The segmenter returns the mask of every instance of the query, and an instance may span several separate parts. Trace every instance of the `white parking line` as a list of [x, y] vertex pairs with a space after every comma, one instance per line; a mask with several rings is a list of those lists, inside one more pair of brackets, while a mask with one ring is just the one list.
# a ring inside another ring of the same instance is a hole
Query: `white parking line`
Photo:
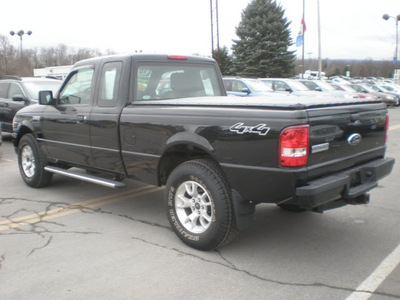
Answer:
[[398, 245], [381, 263], [368, 278], [361, 283], [357, 288], [346, 300], [365, 300], [370, 298], [378, 287], [382, 284], [385, 279], [393, 272], [395, 268], [399, 266], [400, 262], [400, 245]]

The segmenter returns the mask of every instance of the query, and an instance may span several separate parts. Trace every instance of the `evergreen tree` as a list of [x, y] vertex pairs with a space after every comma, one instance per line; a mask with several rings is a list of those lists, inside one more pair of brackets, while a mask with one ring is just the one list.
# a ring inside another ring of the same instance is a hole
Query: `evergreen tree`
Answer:
[[217, 48], [213, 53], [213, 57], [217, 62], [218, 60], [219, 64], [222, 75], [233, 75], [232, 71], [233, 65], [232, 57], [229, 53], [228, 49], [225, 45], [224, 47], [219, 49], [219, 53]]
[[292, 51], [287, 51], [292, 42], [289, 27], [290, 23], [284, 15], [284, 9], [273, 0], [253, 0], [242, 13], [242, 19], [239, 25], [236, 29], [236, 33], [240, 40], [233, 40], [234, 71], [237, 75], [245, 77], [291, 77], [294, 73], [294, 68], [295, 56]]

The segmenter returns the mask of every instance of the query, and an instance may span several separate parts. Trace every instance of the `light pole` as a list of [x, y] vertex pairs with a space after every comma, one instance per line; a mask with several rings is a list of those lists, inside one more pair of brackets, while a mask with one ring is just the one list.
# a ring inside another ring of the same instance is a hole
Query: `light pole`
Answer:
[[20, 49], [21, 61], [23, 56], [22, 45], [22, 36], [25, 34], [29, 35], [29, 37], [32, 33], [32, 31], [30, 31], [30, 30], [26, 32], [26, 33], [22, 30], [17, 31], [19, 32], [10, 31], [10, 35], [13, 36], [16, 34], [17, 35], [20, 37]]
[[395, 57], [394, 64], [396, 64], [396, 68], [397, 68], [398, 54], [398, 23], [400, 19], [400, 14], [395, 17], [393, 16], [387, 15], [389, 14], [384, 14], [383, 17], [384, 20], [389, 20], [387, 19], [391, 18], [395, 19], [396, 25], [396, 44]]

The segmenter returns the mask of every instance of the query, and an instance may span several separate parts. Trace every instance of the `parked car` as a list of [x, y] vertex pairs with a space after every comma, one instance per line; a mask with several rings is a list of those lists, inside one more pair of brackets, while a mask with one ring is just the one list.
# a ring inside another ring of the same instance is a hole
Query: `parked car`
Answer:
[[344, 84], [335, 82], [331, 84], [334, 88], [340, 91], [344, 91], [352, 93], [357, 93], [360, 99], [371, 98], [376, 99], [379, 97], [368, 94], [367, 96], [367, 94], [360, 92], [357, 91], [348, 84], [346, 83]]
[[223, 78], [223, 80], [227, 94], [237, 96], [243, 97], [248, 96], [272, 96], [274, 91], [261, 81], [257, 79], [243, 78]]
[[336, 89], [330, 84], [325, 81], [317, 80], [298, 80], [303, 84], [309, 89], [313, 91], [316, 91], [323, 92], [332, 96], [332, 97], [343, 98], [351, 99], [354, 98], [359, 98], [358, 94], [354, 92], [340, 91]]
[[309, 90], [306, 86], [297, 80], [292, 79], [268, 78], [261, 78], [260, 80], [263, 82], [274, 91], [276, 92], [290, 94], [296, 96], [312, 96], [317, 97], [326, 96], [328, 95], [318, 92]]
[[47, 78], [22, 78], [15, 76], [0, 76], [0, 122], [2, 123], [2, 127], [3, 132], [12, 132], [12, 123], [15, 113], [19, 110], [24, 107], [38, 102], [39, 91], [44, 90], [51, 90], [55, 94], [63, 81]]
[[397, 97], [387, 94], [379, 92], [377, 92], [369, 86], [364, 84], [350, 84], [351, 87], [357, 91], [361, 93], [366, 93], [364, 94], [372, 95], [378, 97], [378, 99], [382, 100], [387, 106], [398, 106], [399, 104], [399, 100]]
[[398, 99], [398, 103], [397, 106], [399, 106], [400, 102], [400, 90], [397, 90], [389, 86], [381, 85], [372, 85], [371, 88], [375, 90], [377, 92], [379, 92], [391, 95], [397, 98]]

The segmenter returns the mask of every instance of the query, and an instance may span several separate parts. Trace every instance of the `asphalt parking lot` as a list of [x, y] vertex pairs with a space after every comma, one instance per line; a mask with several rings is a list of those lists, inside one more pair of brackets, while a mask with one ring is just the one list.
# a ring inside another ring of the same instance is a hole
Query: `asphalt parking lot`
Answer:
[[16, 157], [9, 135], [4, 134], [0, 154], [0, 299], [238, 299], [400, 299], [400, 193], [398, 188], [400, 172], [400, 108], [394, 108], [390, 111], [390, 123], [387, 155], [398, 159], [392, 175], [381, 181], [379, 187], [372, 191], [370, 204], [361, 206], [349, 206], [319, 214], [310, 212], [300, 213], [287, 212], [272, 205], [257, 206], [254, 225], [241, 233], [233, 243], [217, 251], [201, 252], [185, 246], [173, 233], [166, 218], [163, 200], [163, 189], [131, 181], [126, 189], [115, 190], [55, 175], [50, 186], [42, 189], [32, 189], [25, 185], [19, 175]]

